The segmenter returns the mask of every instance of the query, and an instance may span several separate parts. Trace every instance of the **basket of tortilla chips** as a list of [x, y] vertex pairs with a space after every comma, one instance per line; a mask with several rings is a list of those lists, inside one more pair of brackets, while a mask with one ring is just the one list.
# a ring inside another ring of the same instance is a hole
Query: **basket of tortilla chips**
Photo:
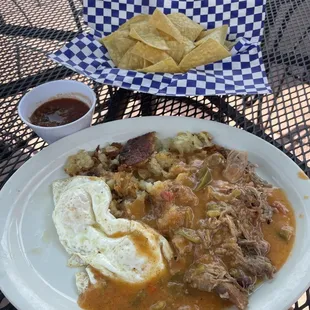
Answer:
[[80, 73], [101, 83], [152, 94], [173, 96], [243, 94], [262, 94], [271, 92], [266, 76], [260, 48], [265, 12], [265, 1], [251, 0], [230, 1], [226, 0], [178, 0], [120, 1], [84, 0], [84, 18], [90, 28], [89, 32], [81, 34], [49, 57], [58, 62]]

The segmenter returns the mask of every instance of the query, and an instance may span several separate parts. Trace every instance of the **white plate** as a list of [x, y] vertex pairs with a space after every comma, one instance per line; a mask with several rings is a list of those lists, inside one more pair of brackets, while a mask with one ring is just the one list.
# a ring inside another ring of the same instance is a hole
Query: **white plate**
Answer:
[[191, 118], [173, 117], [144, 117], [112, 122], [87, 129], [65, 138], [49, 146], [24, 164], [5, 185], [0, 194], [0, 233], [1, 237], [0, 256], [0, 278], [1, 290], [19, 310], [62, 310], [79, 309], [76, 301], [78, 296], [75, 288], [74, 275], [76, 270], [66, 267], [67, 255], [58, 240], [52, 221], [51, 215], [53, 208], [51, 189], [50, 185], [54, 180], [65, 177], [63, 166], [68, 156], [75, 153], [80, 149], [94, 150], [98, 144], [103, 145], [115, 141], [123, 142], [130, 138], [149, 131], [157, 131], [161, 137], [174, 136], [177, 132], [187, 130], [193, 132], [208, 131], [214, 136], [217, 143], [227, 147], [248, 151], [250, 160], [260, 166], [258, 173], [273, 184], [284, 188], [294, 208], [297, 222], [296, 240], [293, 251], [286, 263], [273, 280], [265, 283], [251, 296], [249, 310], [287, 310], [310, 285], [310, 201], [303, 198], [310, 195], [309, 180], [303, 180], [298, 177], [299, 167], [283, 153], [261, 139], [238, 129], [214, 122]]

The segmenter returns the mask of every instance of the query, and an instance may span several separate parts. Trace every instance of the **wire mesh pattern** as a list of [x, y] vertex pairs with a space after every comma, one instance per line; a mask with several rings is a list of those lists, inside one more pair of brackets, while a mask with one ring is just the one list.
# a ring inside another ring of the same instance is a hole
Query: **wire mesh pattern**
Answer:
[[[310, 88], [309, 84], [310, 76], [310, 3], [306, 0], [267, 0], [267, 14], [263, 46], [264, 62], [273, 91], [272, 95], [205, 97], [157, 97], [99, 84], [77, 74], [66, 68], [58, 66], [46, 57], [46, 53], [57, 50], [65, 43], [86, 29], [82, 21], [81, 0], [12, 0], [6, 1], [2, 0], [0, 7], [0, 178], [0, 188], [21, 165], [47, 145], [43, 140], [39, 138], [18, 118], [17, 111], [18, 102], [25, 93], [34, 87], [45, 82], [57, 79], [69, 79], [81, 81], [91, 86], [97, 94], [97, 104], [93, 120], [94, 124], [125, 118], [152, 115], [169, 115], [193, 117], [217, 121], [241, 128], [261, 137], [277, 147], [291, 158], [310, 176], [310, 145], [309, 140], [310, 112], [309, 108]], [[310, 301], [308, 290], [299, 301], [294, 305], [293, 309], [309, 309]], [[0, 309], [10, 310], [15, 309], [0, 291]]]

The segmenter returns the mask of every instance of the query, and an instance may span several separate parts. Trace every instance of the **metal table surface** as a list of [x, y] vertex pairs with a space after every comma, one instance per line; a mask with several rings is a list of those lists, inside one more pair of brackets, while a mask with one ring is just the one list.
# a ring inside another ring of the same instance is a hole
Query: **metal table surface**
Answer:
[[[268, 0], [266, 8], [267, 13], [263, 45], [263, 54], [269, 80], [274, 94], [263, 96], [181, 97], [183, 98], [160, 97], [123, 90], [96, 83], [64, 67], [60, 67], [46, 57], [46, 53], [54, 51], [87, 28], [82, 21], [81, 0], [0, 0], [0, 189], [10, 176], [27, 160], [48, 145], [22, 123], [17, 114], [17, 105], [22, 96], [28, 91], [39, 84], [56, 79], [69, 79], [81, 81], [91, 86], [97, 94], [97, 104], [93, 120], [94, 124], [125, 118], [152, 115], [179, 115], [214, 120], [244, 129], [266, 140], [281, 150], [294, 161], [310, 176], [310, 149], [309, 138], [310, 112], [309, 108], [310, 98], [310, 18], [310, 2], [306, 0]], [[310, 301], [309, 291], [292, 307], [296, 309], [309, 309]], [[15, 309], [0, 292], [0, 309]]]

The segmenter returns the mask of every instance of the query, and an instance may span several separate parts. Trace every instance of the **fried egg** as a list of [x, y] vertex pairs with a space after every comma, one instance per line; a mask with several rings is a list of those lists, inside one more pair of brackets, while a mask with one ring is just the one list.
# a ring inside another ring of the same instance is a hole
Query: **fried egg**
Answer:
[[[145, 224], [132, 220], [116, 218], [109, 212], [109, 206], [112, 198], [110, 189], [102, 178], [82, 176], [77, 176], [70, 178], [54, 181], [53, 186], [53, 195], [55, 207], [53, 214], [53, 220], [61, 243], [65, 249], [71, 256], [68, 264], [72, 266], [91, 266], [107, 277], [133, 283], [141, 283], [146, 282], [160, 275], [166, 268], [166, 261], [172, 259], [172, 251], [167, 240], [153, 229]], [[84, 291], [90, 281], [90, 269], [88, 268], [86, 273], [78, 273], [76, 278], [79, 291]]]

